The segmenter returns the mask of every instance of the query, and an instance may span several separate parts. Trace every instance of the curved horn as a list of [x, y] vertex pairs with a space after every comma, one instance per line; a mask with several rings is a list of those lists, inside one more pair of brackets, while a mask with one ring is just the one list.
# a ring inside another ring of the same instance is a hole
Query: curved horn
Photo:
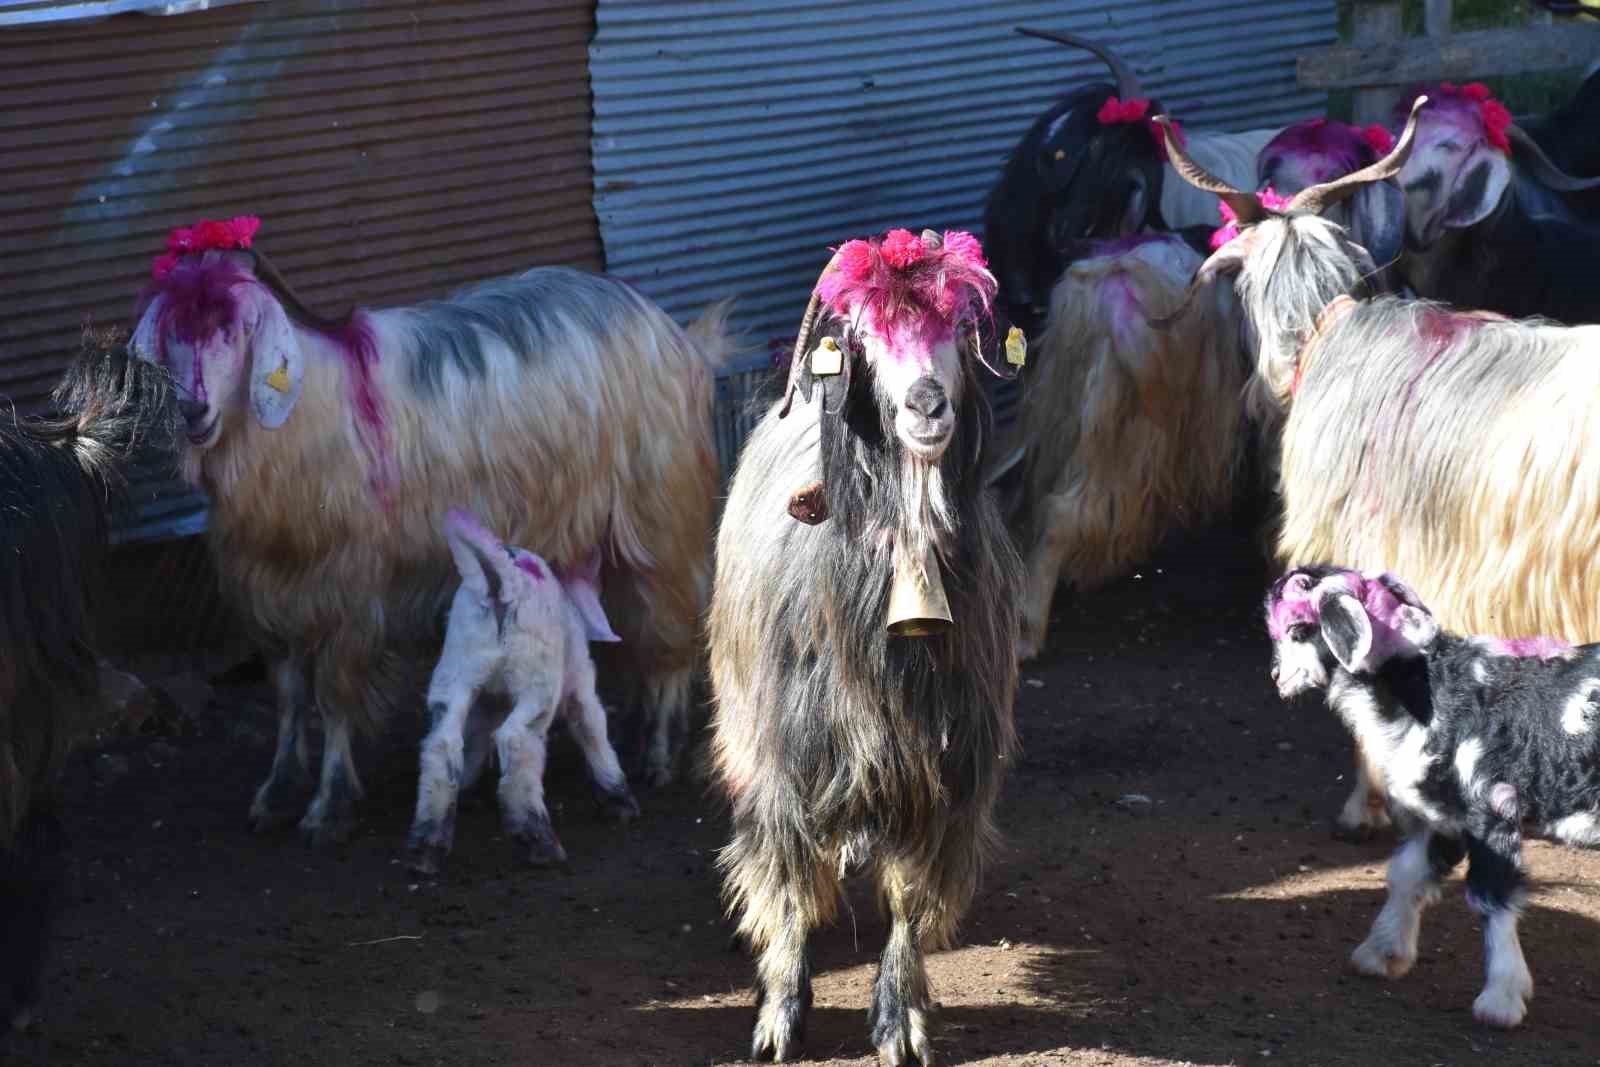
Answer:
[[1109, 48], [1073, 34], [1039, 30], [1018, 26], [1013, 29], [1020, 34], [1086, 50], [1100, 58], [1108, 67], [1116, 80], [1120, 99], [1126, 100], [1140, 95], [1140, 87], [1137, 78], [1131, 69]]
[[[789, 412], [794, 394], [799, 388], [804, 366], [804, 360], [812, 331], [821, 308], [821, 299], [814, 285], [808, 305], [804, 313], [791, 359], [783, 403], [779, 413], [780, 418], [785, 417]], [[833, 268], [837, 258], [837, 253], [822, 270], [823, 275]]]
[[349, 325], [353, 317], [353, 310], [349, 311], [340, 319], [329, 318], [311, 310], [297, 295], [284, 278], [262, 251], [252, 248], [251, 252], [257, 277], [266, 284], [284, 305], [293, 318], [324, 332], [339, 332]]
[[1420, 109], [1429, 101], [1427, 95], [1419, 95], [1413, 103], [1406, 125], [1399, 140], [1389, 154], [1374, 163], [1335, 180], [1307, 187], [1293, 197], [1288, 211], [1318, 214], [1349, 196], [1365, 185], [1391, 178], [1401, 171], [1413, 148]]
[[1266, 217], [1267, 213], [1258, 197], [1254, 194], [1240, 190], [1210, 174], [1195, 162], [1173, 135], [1169, 118], [1165, 115], [1158, 115], [1151, 120], [1160, 126], [1170, 162], [1178, 174], [1191, 185], [1218, 196], [1231, 207], [1241, 227], [1255, 223]]
[[1567, 174], [1556, 165], [1526, 131], [1513, 123], [1506, 128], [1508, 138], [1516, 149], [1526, 156], [1530, 170], [1541, 183], [1554, 190], [1562, 192], [1573, 192], [1600, 187], [1600, 177], [1580, 178]]

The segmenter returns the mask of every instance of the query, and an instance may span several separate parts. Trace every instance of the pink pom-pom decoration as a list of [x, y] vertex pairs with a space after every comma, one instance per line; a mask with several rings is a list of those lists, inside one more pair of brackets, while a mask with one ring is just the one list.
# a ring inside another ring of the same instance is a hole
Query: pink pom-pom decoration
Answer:
[[[1209, 240], [1209, 246], [1213, 251], [1220, 248], [1239, 234], [1239, 228], [1236, 214], [1226, 202], [1219, 200], [1218, 205], [1219, 213], [1224, 222], [1223, 226], [1215, 230]], [[1256, 194], [1259, 201], [1269, 210], [1280, 214], [1287, 211], [1292, 198], [1279, 195], [1270, 185]]]
[[881, 245], [881, 255], [890, 266], [898, 270], [903, 270], [914, 265], [923, 258], [927, 250], [920, 237], [904, 229], [894, 229], [886, 234]]
[[960, 260], [973, 270], [987, 270], [987, 262], [980, 242], [970, 233], [963, 231], [945, 231], [943, 241], [943, 249], [949, 255]]
[[1394, 138], [1387, 128], [1379, 124], [1372, 124], [1362, 129], [1361, 134], [1363, 139], [1380, 157], [1388, 155], [1394, 148]]
[[159, 282], [170, 275], [182, 256], [202, 253], [211, 250], [249, 249], [261, 224], [260, 218], [253, 216], [238, 216], [228, 220], [201, 220], [190, 227], [178, 227], [170, 231], [166, 243], [166, 254], [157, 258], [152, 267], [152, 275]]
[[1483, 101], [1479, 104], [1480, 115], [1483, 121], [1487, 138], [1501, 152], [1509, 155], [1512, 149], [1506, 132], [1513, 118], [1508, 109], [1498, 101], [1491, 98]]

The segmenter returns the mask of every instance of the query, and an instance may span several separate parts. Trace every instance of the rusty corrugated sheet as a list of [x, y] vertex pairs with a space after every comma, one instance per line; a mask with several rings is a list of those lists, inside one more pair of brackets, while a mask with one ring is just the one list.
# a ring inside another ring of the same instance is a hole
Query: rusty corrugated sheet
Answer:
[[[593, 0], [318, 2], [281, 0], [157, 18], [132, 13], [90, 22], [0, 28], [0, 392], [25, 410], [38, 406], [74, 349], [82, 321], [123, 325], [169, 228], [202, 216], [261, 215], [259, 241], [303, 296], [322, 310], [336, 313], [352, 303], [393, 304], [438, 295], [465, 282], [552, 262], [599, 269], [603, 258], [593, 209], [587, 47], [593, 28]], [[198, 498], [149, 474], [140, 480], [140, 519], [122, 527], [123, 538], [193, 531], [204, 521]]]

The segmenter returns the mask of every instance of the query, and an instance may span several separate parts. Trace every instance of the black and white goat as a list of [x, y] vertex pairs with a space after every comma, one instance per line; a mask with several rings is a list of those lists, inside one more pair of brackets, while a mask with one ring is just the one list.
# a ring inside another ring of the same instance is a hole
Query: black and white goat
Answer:
[[[452, 847], [459, 791], [470, 788], [486, 764], [491, 736], [500, 766], [499, 801], [509, 837], [527, 846], [534, 864], [563, 863], [567, 856], [550, 822], [543, 789], [547, 734], [558, 714], [562, 714], [588, 765], [597, 799], [604, 810], [623, 820], [639, 813], [607, 734], [605, 711], [597, 694], [589, 641], [617, 642], [598, 597], [599, 553], [561, 573], [537, 555], [500, 541], [467, 511], [454, 508], [446, 514], [444, 533], [462, 580], [451, 605], [444, 646], [429, 687], [428, 706], [432, 726], [422, 746], [417, 808], [409, 841], [413, 870], [434, 875]], [[509, 698], [510, 706], [497, 727], [478, 698], [486, 692]]]
[[1292, 569], [1272, 586], [1264, 606], [1274, 645], [1272, 675], [1283, 698], [1325, 687], [1329, 704], [1383, 769], [1392, 799], [1409, 830], [1388, 868], [1388, 898], [1367, 939], [1352, 954], [1352, 964], [1364, 974], [1399, 978], [1415, 964], [1421, 913], [1437, 896], [1442, 878], [1467, 856], [1467, 902], [1484, 917], [1487, 982], [1472, 1008], [1479, 1022], [1510, 1028], [1522, 1022], [1534, 986], [1516, 933], [1526, 882], [1520, 853], [1524, 819], [1563, 844], [1600, 847], [1600, 646], [1459, 636], [1445, 631], [1413, 592], [1389, 573], [1369, 576], [1327, 565]]
[[171, 451], [179, 417], [166, 373], [133, 360], [121, 346], [86, 336], [84, 348], [52, 398], [58, 415], [0, 420], [0, 640], [0, 962], [0, 1005], [6, 1025], [24, 1028], [38, 999], [40, 976], [53, 917], [60, 903], [65, 841], [59, 815], [58, 776], [70, 748], [100, 709], [100, 677], [93, 645], [95, 594], [102, 582], [108, 532], [108, 502], [121, 483], [116, 465], [142, 447]]
[[1420, 117], [1416, 146], [1397, 178], [1404, 192], [1405, 252], [1400, 268], [1406, 282], [1419, 296], [1517, 317], [1543, 316], [1568, 324], [1600, 322], [1600, 293], [1591, 282], [1600, 269], [1600, 221], [1583, 221], [1564, 197], [1600, 185], [1600, 177], [1574, 178], [1560, 171], [1480, 83], [1458, 87], [1450, 85], [1429, 89]]
[[[798, 1056], [811, 995], [806, 946], [809, 931], [835, 915], [841, 876], [872, 862], [893, 922], [871, 1001], [872, 1038], [884, 1064], [932, 1063], [931, 1000], [922, 954], [949, 941], [972, 896], [996, 834], [991, 816], [1014, 741], [1012, 716], [1021, 565], [979, 471], [990, 415], [978, 378], [977, 330], [996, 289], [977, 242], [969, 234], [893, 231], [882, 238], [845, 242], [821, 276], [801, 325], [785, 397], [764, 416], [742, 450], [719, 531], [710, 625], [715, 777], [732, 804], [733, 836], [721, 855], [726, 894], [743, 934], [760, 954], [758, 1008], [751, 1055], [785, 1060]], [[918, 636], [897, 636], [886, 626], [901, 594], [920, 590], [933, 603], [900, 621]], [[941, 574], [953, 627], [929, 635], [911, 616], [937, 610]]]
[[[1593, 554], [1580, 548], [1600, 538], [1600, 524], [1588, 486], [1600, 484], [1600, 450], [1582, 445], [1596, 434], [1591, 397], [1600, 380], [1600, 334], [1595, 327], [1562, 328], [1542, 321], [1517, 322], [1428, 302], [1368, 296], [1371, 258], [1320, 211], [1367, 184], [1398, 174], [1415, 140], [1415, 113], [1393, 152], [1368, 169], [1299, 192], [1284, 210], [1267, 210], [1258, 199], [1204, 173], [1170, 144], [1186, 177], [1233, 203], [1245, 225], [1198, 270], [1190, 291], [1196, 297], [1224, 273], [1234, 272], [1257, 365], [1252, 387], [1260, 403], [1281, 411], [1281, 525], [1275, 544], [1279, 560], [1340, 559], [1366, 569], [1389, 567], [1407, 575], [1445, 625], [1460, 632], [1550, 633], [1572, 641], [1600, 639], [1600, 603], [1589, 582]], [[1350, 833], [1373, 828], [1365, 775], [1358, 773], [1357, 787], [1339, 822]]]

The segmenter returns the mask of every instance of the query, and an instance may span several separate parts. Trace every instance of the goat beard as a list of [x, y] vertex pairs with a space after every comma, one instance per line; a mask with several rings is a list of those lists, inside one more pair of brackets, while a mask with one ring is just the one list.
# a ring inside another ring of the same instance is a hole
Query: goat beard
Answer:
[[899, 530], [895, 531], [895, 546], [912, 554], [911, 559], [922, 560], [934, 554], [947, 561], [953, 546], [955, 519], [945, 488], [939, 461], [928, 461], [908, 454], [902, 457], [901, 502], [899, 510]]

